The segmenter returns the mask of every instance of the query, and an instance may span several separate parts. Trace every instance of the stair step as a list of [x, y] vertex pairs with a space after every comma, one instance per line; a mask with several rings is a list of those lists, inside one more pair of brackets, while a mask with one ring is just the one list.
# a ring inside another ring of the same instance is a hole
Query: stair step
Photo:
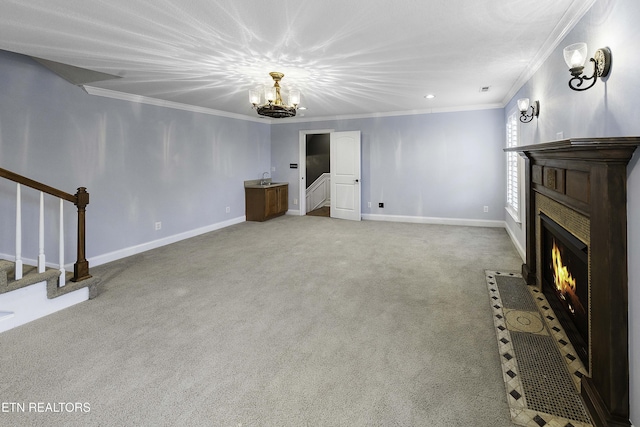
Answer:
[[42, 273], [38, 273], [35, 266], [23, 265], [23, 277], [18, 280], [14, 279], [15, 262], [0, 260], [0, 333], [69, 307], [76, 304], [96, 297], [98, 293], [99, 278], [94, 277], [78, 282], [71, 281], [73, 273], [66, 272], [65, 286], [59, 287], [60, 270], [53, 268], [48, 268]]
[[11, 292], [0, 294], [0, 306], [4, 313], [12, 313], [6, 315], [0, 323], [0, 334], [9, 330], [62, 310], [66, 309], [76, 304], [89, 300], [89, 288], [78, 289], [53, 299], [47, 297], [47, 282], [40, 282], [28, 286], [17, 289]]
[[41, 282], [46, 282], [47, 298], [52, 299], [85, 287], [89, 287], [89, 298], [92, 299], [97, 296], [97, 286], [100, 280], [94, 277], [78, 282], [71, 281], [73, 274], [68, 271], [65, 276], [65, 286], [61, 287], [57, 285], [59, 284], [60, 270], [53, 268], [48, 268], [42, 273], [37, 273], [37, 267], [28, 265], [23, 265], [23, 276], [20, 280], [15, 280], [14, 267], [15, 263], [4, 260], [0, 260], [0, 295], [4, 293], [14, 291]]

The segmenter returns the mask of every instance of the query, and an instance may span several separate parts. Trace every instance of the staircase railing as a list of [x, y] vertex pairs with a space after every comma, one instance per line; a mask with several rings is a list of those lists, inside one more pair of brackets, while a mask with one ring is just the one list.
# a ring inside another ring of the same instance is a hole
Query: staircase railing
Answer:
[[44, 272], [45, 268], [44, 239], [44, 192], [60, 199], [59, 238], [59, 268], [61, 272], [59, 286], [65, 286], [64, 251], [63, 202], [67, 201], [73, 203], [77, 208], [78, 219], [77, 224], [77, 260], [74, 265], [74, 270], [72, 281], [77, 282], [90, 278], [89, 269], [89, 264], [85, 257], [85, 217], [86, 207], [89, 203], [89, 194], [84, 187], [78, 188], [75, 195], [70, 194], [7, 170], [0, 167], [0, 177], [5, 178], [17, 184], [16, 195], [16, 244], [15, 267], [15, 280], [21, 279], [23, 273], [21, 215], [22, 206], [21, 197], [21, 185], [40, 191], [39, 239], [38, 272]]

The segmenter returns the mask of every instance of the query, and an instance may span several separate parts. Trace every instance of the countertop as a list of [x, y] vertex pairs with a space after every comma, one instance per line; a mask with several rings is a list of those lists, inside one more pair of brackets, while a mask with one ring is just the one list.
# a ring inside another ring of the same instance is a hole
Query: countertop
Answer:
[[286, 182], [272, 182], [270, 178], [263, 181], [267, 182], [264, 184], [260, 184], [263, 180], [259, 179], [255, 180], [244, 181], [244, 187], [247, 188], [255, 188], [259, 189], [275, 187], [288, 185], [290, 183]]

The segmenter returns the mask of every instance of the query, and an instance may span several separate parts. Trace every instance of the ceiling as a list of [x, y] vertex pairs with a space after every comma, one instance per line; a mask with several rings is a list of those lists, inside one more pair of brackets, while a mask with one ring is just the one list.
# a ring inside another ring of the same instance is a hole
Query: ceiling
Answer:
[[[341, 116], [368, 116], [503, 107], [596, 0], [279, 0], [2, 0], [0, 19], [0, 49], [70, 65], [79, 80], [73, 82], [84, 86], [89, 93], [131, 99], [182, 104], [232, 117], [257, 118], [248, 101], [248, 90], [261, 85], [273, 85], [268, 72], [283, 71], [282, 88], [298, 88], [302, 94], [300, 117], [306, 120]], [[428, 101], [426, 94], [436, 95]]]

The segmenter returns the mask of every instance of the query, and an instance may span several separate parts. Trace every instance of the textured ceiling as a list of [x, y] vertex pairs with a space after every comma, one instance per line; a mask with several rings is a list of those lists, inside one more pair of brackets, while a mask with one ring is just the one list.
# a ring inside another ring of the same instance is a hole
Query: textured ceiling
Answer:
[[[257, 116], [248, 103], [248, 89], [270, 83], [269, 71], [284, 72], [283, 90], [295, 87], [301, 91], [304, 118], [436, 111], [503, 106], [574, 23], [588, 10], [595, 0], [285, 0], [279, 1], [239, 0], [2, 0], [0, 19], [0, 49], [7, 50], [120, 77], [116, 79], [84, 83], [90, 93], [118, 92], [253, 117]], [[429, 92], [437, 96], [431, 100], [424, 99]]]

